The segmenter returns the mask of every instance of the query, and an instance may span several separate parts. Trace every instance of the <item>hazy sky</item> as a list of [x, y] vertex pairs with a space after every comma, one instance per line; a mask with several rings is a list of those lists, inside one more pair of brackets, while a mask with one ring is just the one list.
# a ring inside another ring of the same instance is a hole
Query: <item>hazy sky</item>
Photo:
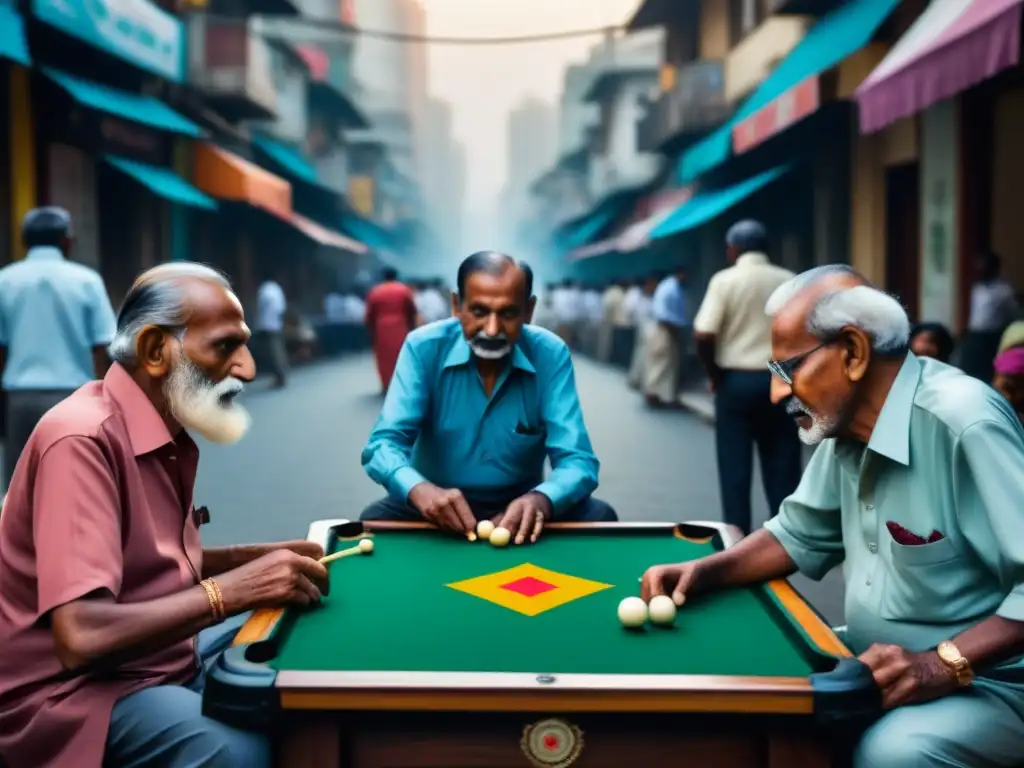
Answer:
[[[600, 39], [596, 36], [537, 43], [495, 46], [432, 45], [428, 51], [428, 83], [432, 93], [454, 104], [455, 132], [467, 148], [467, 215], [473, 219], [490, 212], [506, 176], [505, 124], [510, 109], [530, 94], [554, 104], [561, 92], [562, 74], [567, 64], [585, 59], [587, 51]], [[641, 0], [421, 0], [428, 13], [428, 35], [493, 37], [526, 35], [623, 23]]]

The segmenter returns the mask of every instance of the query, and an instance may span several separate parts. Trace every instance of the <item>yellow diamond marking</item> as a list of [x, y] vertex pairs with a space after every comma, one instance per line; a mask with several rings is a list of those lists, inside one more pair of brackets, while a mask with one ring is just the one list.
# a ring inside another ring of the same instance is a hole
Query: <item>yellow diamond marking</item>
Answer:
[[[528, 563], [501, 571], [453, 583], [446, 586], [491, 602], [527, 616], [534, 616], [612, 587], [611, 585], [559, 573]], [[551, 585], [556, 589], [529, 596], [502, 587], [530, 577]]]

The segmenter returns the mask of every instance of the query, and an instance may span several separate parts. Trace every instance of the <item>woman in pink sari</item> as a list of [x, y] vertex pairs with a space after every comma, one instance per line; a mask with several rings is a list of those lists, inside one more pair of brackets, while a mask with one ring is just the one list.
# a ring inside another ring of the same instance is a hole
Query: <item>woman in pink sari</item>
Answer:
[[383, 281], [372, 289], [367, 297], [365, 321], [373, 349], [383, 392], [386, 393], [395, 369], [398, 355], [407, 335], [416, 325], [416, 309], [412, 289], [398, 281], [397, 271], [388, 267], [383, 273]]

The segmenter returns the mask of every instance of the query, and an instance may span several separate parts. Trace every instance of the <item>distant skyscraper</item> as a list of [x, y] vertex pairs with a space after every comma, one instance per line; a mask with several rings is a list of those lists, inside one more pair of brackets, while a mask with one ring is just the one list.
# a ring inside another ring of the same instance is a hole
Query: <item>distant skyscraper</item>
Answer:
[[507, 169], [506, 182], [501, 195], [501, 214], [503, 227], [512, 226], [525, 215], [529, 185], [554, 164], [558, 154], [558, 136], [557, 111], [554, 106], [534, 97], [529, 97], [510, 111], [507, 127]]
[[453, 134], [452, 104], [435, 97], [428, 97], [425, 102], [423, 127], [422, 182], [428, 215], [433, 229], [437, 232], [439, 241], [446, 252], [457, 251], [461, 248], [463, 238], [465, 179], [465, 150]]
[[557, 113], [555, 107], [535, 97], [528, 97], [510, 111], [507, 128], [507, 180], [512, 189], [524, 189], [555, 161], [558, 153], [557, 140]]

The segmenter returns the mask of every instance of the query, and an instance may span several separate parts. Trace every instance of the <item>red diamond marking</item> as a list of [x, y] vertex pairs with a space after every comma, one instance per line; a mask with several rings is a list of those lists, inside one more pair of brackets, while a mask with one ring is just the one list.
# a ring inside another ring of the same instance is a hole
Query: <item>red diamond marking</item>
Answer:
[[514, 592], [526, 597], [533, 597], [558, 588], [556, 586], [533, 577], [525, 577], [508, 583], [501, 586], [502, 589]]
[[559, 745], [559, 741], [557, 737], [553, 735], [548, 735], [544, 737], [544, 744], [545, 748], [549, 750], [553, 750], [557, 749]]

